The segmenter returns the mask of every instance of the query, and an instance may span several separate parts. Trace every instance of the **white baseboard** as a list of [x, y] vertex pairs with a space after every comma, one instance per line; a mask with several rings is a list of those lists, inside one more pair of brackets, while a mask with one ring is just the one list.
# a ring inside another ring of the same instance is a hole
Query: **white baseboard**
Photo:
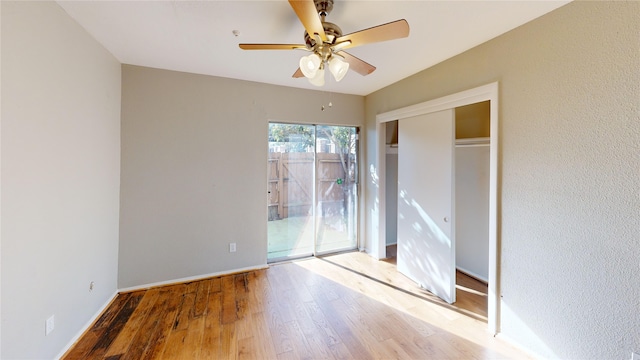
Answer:
[[457, 266], [456, 269], [470, 276], [482, 281], [486, 283], [488, 283], [488, 278], [480, 275], [472, 271], [470, 271], [464, 268]]
[[112, 302], [118, 294], [117, 289], [97, 311], [85, 324], [79, 331], [67, 344], [55, 358], [56, 359], [61, 359], [61, 358], [80, 338], [97, 320]]
[[245, 272], [265, 269], [269, 267], [268, 263], [262, 265], [256, 266], [236, 269], [225, 271], [194, 276], [181, 278], [172, 280], [152, 283], [145, 284], [131, 287], [123, 288], [119, 289], [118, 292], [123, 293], [142, 290], [146, 290], [152, 288], [188, 282], [201, 280], [209, 278]]

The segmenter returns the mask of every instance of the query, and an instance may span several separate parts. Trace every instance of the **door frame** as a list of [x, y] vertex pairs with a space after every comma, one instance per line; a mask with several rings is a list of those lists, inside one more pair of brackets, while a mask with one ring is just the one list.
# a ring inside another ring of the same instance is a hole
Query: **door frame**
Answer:
[[378, 259], [386, 258], [386, 194], [386, 122], [436, 112], [490, 100], [490, 129], [489, 212], [489, 226], [488, 313], [488, 330], [494, 335], [499, 332], [500, 315], [499, 300], [499, 275], [498, 271], [499, 253], [498, 224], [499, 207], [498, 198], [498, 177], [499, 173], [498, 160], [498, 134], [499, 130], [498, 121], [498, 101], [499, 91], [498, 81], [485, 85], [428, 101], [382, 113], [376, 116], [376, 125], [377, 137], [375, 145], [377, 156], [376, 168], [378, 175], [378, 184], [376, 195], [379, 204], [377, 217], [378, 231], [372, 234], [372, 256]]

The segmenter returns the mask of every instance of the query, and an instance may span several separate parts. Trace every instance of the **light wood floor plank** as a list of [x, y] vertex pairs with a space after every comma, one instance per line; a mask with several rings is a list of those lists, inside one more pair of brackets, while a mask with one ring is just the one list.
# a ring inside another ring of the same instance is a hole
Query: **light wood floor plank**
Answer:
[[268, 329], [273, 346], [275, 349], [275, 353], [279, 355], [293, 350], [293, 344], [287, 328], [280, 314], [280, 312], [276, 311], [268, 311], [264, 314], [268, 317], [267, 319]]
[[312, 354], [311, 347], [299, 326], [297, 321], [294, 320], [285, 324], [286, 330], [288, 335], [291, 340], [292, 346], [292, 350], [278, 354], [278, 359], [300, 359], [309, 358], [309, 354]]

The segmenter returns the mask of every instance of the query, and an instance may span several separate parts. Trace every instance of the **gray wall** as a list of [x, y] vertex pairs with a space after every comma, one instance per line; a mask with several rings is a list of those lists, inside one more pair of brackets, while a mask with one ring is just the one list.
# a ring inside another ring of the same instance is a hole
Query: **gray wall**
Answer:
[[[2, 2], [2, 68], [2, 111], [2, 162], [1, 166], [2, 196], [1, 262], [2, 286], [2, 359], [30, 358], [47, 359], [55, 357], [86, 326], [88, 322], [115, 293], [117, 276], [120, 158], [120, 64], [53, 2]], [[45, 337], [45, 319], [55, 314], [55, 330]], [[95, 281], [95, 289], [89, 293], [90, 281]]]
[[[122, 155], [119, 287], [122, 288], [265, 265], [267, 241], [266, 234], [267, 219], [266, 172], [268, 121], [275, 121], [362, 126], [364, 117], [364, 97], [333, 94], [220, 78], [124, 65], [123, 70], [122, 97]], [[228, 242], [237, 242], [237, 253], [228, 253]], [[321, 111], [331, 101], [333, 106]]]
[[[473, 49], [366, 97], [366, 138], [375, 140], [375, 115], [497, 81], [500, 85], [499, 111], [500, 127], [499, 219], [501, 310], [501, 328], [505, 336], [546, 357], [569, 358], [628, 359], [632, 350], [640, 351], [640, 287], [638, 261], [640, 257], [640, 158], [638, 154], [640, 142], [639, 108], [640, 98], [640, 2], [574, 2]], [[367, 166], [376, 166], [376, 155], [374, 140], [367, 143]], [[369, 208], [375, 204], [375, 185], [369, 175], [366, 198]], [[371, 233], [366, 247], [371, 248]], [[368, 212], [367, 224], [373, 224]]]

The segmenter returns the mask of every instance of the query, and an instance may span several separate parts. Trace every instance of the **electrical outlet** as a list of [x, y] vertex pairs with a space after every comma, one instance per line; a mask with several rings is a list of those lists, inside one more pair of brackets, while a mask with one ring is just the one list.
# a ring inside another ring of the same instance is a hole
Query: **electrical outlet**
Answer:
[[54, 321], [54, 315], [53, 315], [47, 319], [45, 323], [45, 336], [50, 334], [54, 329], [55, 326]]
[[640, 360], [640, 354], [635, 352], [632, 352], [631, 360]]
[[236, 243], [230, 243], [229, 246], [229, 252], [236, 252]]

